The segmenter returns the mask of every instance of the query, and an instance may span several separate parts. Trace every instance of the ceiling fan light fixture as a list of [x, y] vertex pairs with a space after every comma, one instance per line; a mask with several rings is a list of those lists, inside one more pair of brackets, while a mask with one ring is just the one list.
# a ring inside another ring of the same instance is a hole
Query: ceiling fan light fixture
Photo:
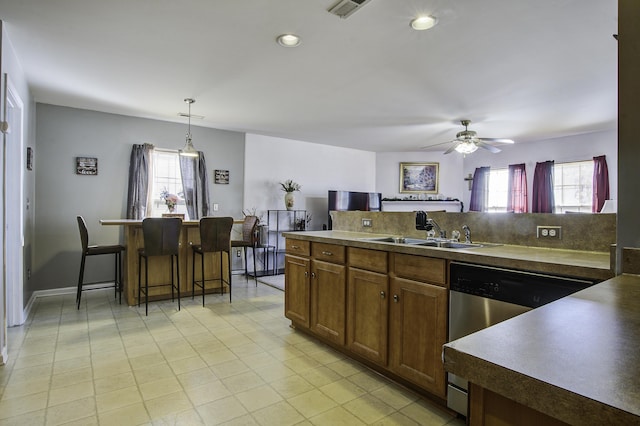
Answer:
[[438, 20], [434, 17], [430, 15], [423, 15], [415, 18], [411, 20], [410, 24], [413, 29], [418, 31], [427, 30], [433, 28], [437, 24]]
[[294, 34], [280, 34], [276, 39], [279, 45], [280, 45], [284, 47], [296, 47], [300, 45], [301, 43], [301, 38], [298, 36]]
[[455, 148], [456, 151], [462, 154], [469, 154], [474, 152], [478, 149], [477, 145], [470, 141], [461, 141]]
[[191, 108], [191, 104], [195, 102], [195, 100], [191, 98], [187, 98], [183, 100], [189, 105], [189, 111], [188, 118], [189, 116], [188, 127], [188, 131], [186, 135], [186, 139], [184, 147], [179, 151], [179, 156], [190, 157], [198, 157], [199, 155], [198, 151], [195, 148], [192, 143], [192, 138], [190, 130], [190, 124], [191, 114], [190, 110]]

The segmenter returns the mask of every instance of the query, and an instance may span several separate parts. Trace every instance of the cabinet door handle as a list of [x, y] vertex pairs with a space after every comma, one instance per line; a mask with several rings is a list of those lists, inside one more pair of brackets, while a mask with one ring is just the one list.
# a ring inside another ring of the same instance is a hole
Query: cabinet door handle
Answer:
[[394, 295], [393, 298], [394, 302], [397, 303], [399, 302], [399, 297], [398, 295]]
[[381, 291], [380, 294], [381, 299], [384, 299], [386, 295], [384, 291]]
[[296, 245], [291, 245], [291, 248], [294, 249], [299, 249], [300, 247]]
[[315, 278], [316, 276], [315, 272], [312, 272], [311, 275], [312, 278]]
[[304, 274], [305, 278], [309, 277], [308, 276], [308, 271], [305, 271]]
[[326, 256], [332, 256], [333, 254], [332, 252], [324, 251], [321, 253]]

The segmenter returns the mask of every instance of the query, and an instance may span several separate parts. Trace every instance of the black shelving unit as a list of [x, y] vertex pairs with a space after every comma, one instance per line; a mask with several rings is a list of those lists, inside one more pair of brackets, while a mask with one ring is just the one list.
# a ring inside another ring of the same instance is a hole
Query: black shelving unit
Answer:
[[[306, 228], [306, 210], [267, 210], [268, 239], [268, 245], [274, 247], [274, 274], [279, 274], [284, 273], [284, 259], [283, 255], [285, 251], [285, 240], [282, 234], [283, 232], [298, 231], [304, 231]], [[282, 265], [279, 263], [282, 259]]]

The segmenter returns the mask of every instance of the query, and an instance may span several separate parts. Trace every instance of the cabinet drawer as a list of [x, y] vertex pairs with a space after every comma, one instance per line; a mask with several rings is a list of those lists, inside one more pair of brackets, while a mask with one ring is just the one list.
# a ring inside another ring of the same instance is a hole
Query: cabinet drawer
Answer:
[[382, 251], [350, 247], [348, 249], [348, 266], [381, 273], [387, 273], [388, 267], [388, 252]]
[[310, 256], [310, 242], [303, 240], [292, 239], [286, 238], [286, 253], [290, 254], [294, 254], [306, 256]]
[[333, 244], [319, 243], [314, 242], [312, 245], [312, 257], [316, 259], [334, 263], [345, 263], [345, 247], [343, 246]]
[[395, 276], [412, 280], [437, 284], [446, 285], [446, 261], [443, 259], [438, 259], [420, 256], [392, 253], [392, 265]]

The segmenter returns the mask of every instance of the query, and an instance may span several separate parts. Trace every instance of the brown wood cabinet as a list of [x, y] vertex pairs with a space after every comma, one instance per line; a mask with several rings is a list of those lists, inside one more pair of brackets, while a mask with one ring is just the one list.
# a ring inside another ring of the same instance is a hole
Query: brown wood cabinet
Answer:
[[346, 266], [344, 265], [345, 255], [345, 247], [333, 244], [317, 243], [309, 244], [309, 242], [288, 239], [286, 243], [287, 251], [285, 258], [285, 316], [293, 321], [296, 326], [307, 328], [316, 334], [333, 343], [340, 345], [345, 345]]
[[287, 239], [286, 244], [285, 267], [285, 316], [297, 324], [306, 328], [310, 327], [310, 243], [307, 241], [302, 241]]
[[310, 327], [313, 332], [333, 343], [340, 345], [345, 345], [346, 276], [346, 268], [345, 264], [346, 250], [344, 246], [332, 244], [313, 242], [311, 248], [311, 306], [310, 310], [311, 318], [311, 323]]
[[469, 382], [469, 408], [470, 412], [468, 425], [473, 426], [493, 426], [510, 425], [533, 426], [541, 425], [550, 426], [567, 426], [567, 423], [561, 421], [493, 392]]
[[446, 378], [441, 355], [447, 336], [447, 317], [448, 299], [446, 265], [444, 260], [419, 256], [391, 253], [392, 264], [390, 289], [391, 293], [389, 316], [389, 367], [391, 371], [429, 391], [433, 394], [444, 398], [446, 394]]
[[346, 266], [314, 259], [311, 262], [312, 273], [311, 278], [311, 330], [315, 333], [334, 343], [341, 345], [345, 345], [345, 322], [346, 290], [345, 286], [346, 276]]
[[382, 366], [387, 366], [388, 328], [388, 304], [389, 286], [387, 252], [349, 247], [348, 252], [348, 262], [347, 301], [347, 347], [353, 352]]
[[369, 361], [380, 367], [380, 371], [405, 380], [440, 398], [446, 398], [446, 380], [441, 355], [447, 337], [448, 277], [445, 260], [414, 255], [391, 253], [384, 251], [341, 246], [329, 243], [287, 239], [287, 253], [285, 257], [285, 315], [295, 326], [304, 328], [328, 343], [344, 347], [345, 352]]
[[285, 316], [294, 322], [307, 328], [310, 326], [310, 317], [309, 313], [310, 309], [310, 259], [287, 254], [285, 257]]

